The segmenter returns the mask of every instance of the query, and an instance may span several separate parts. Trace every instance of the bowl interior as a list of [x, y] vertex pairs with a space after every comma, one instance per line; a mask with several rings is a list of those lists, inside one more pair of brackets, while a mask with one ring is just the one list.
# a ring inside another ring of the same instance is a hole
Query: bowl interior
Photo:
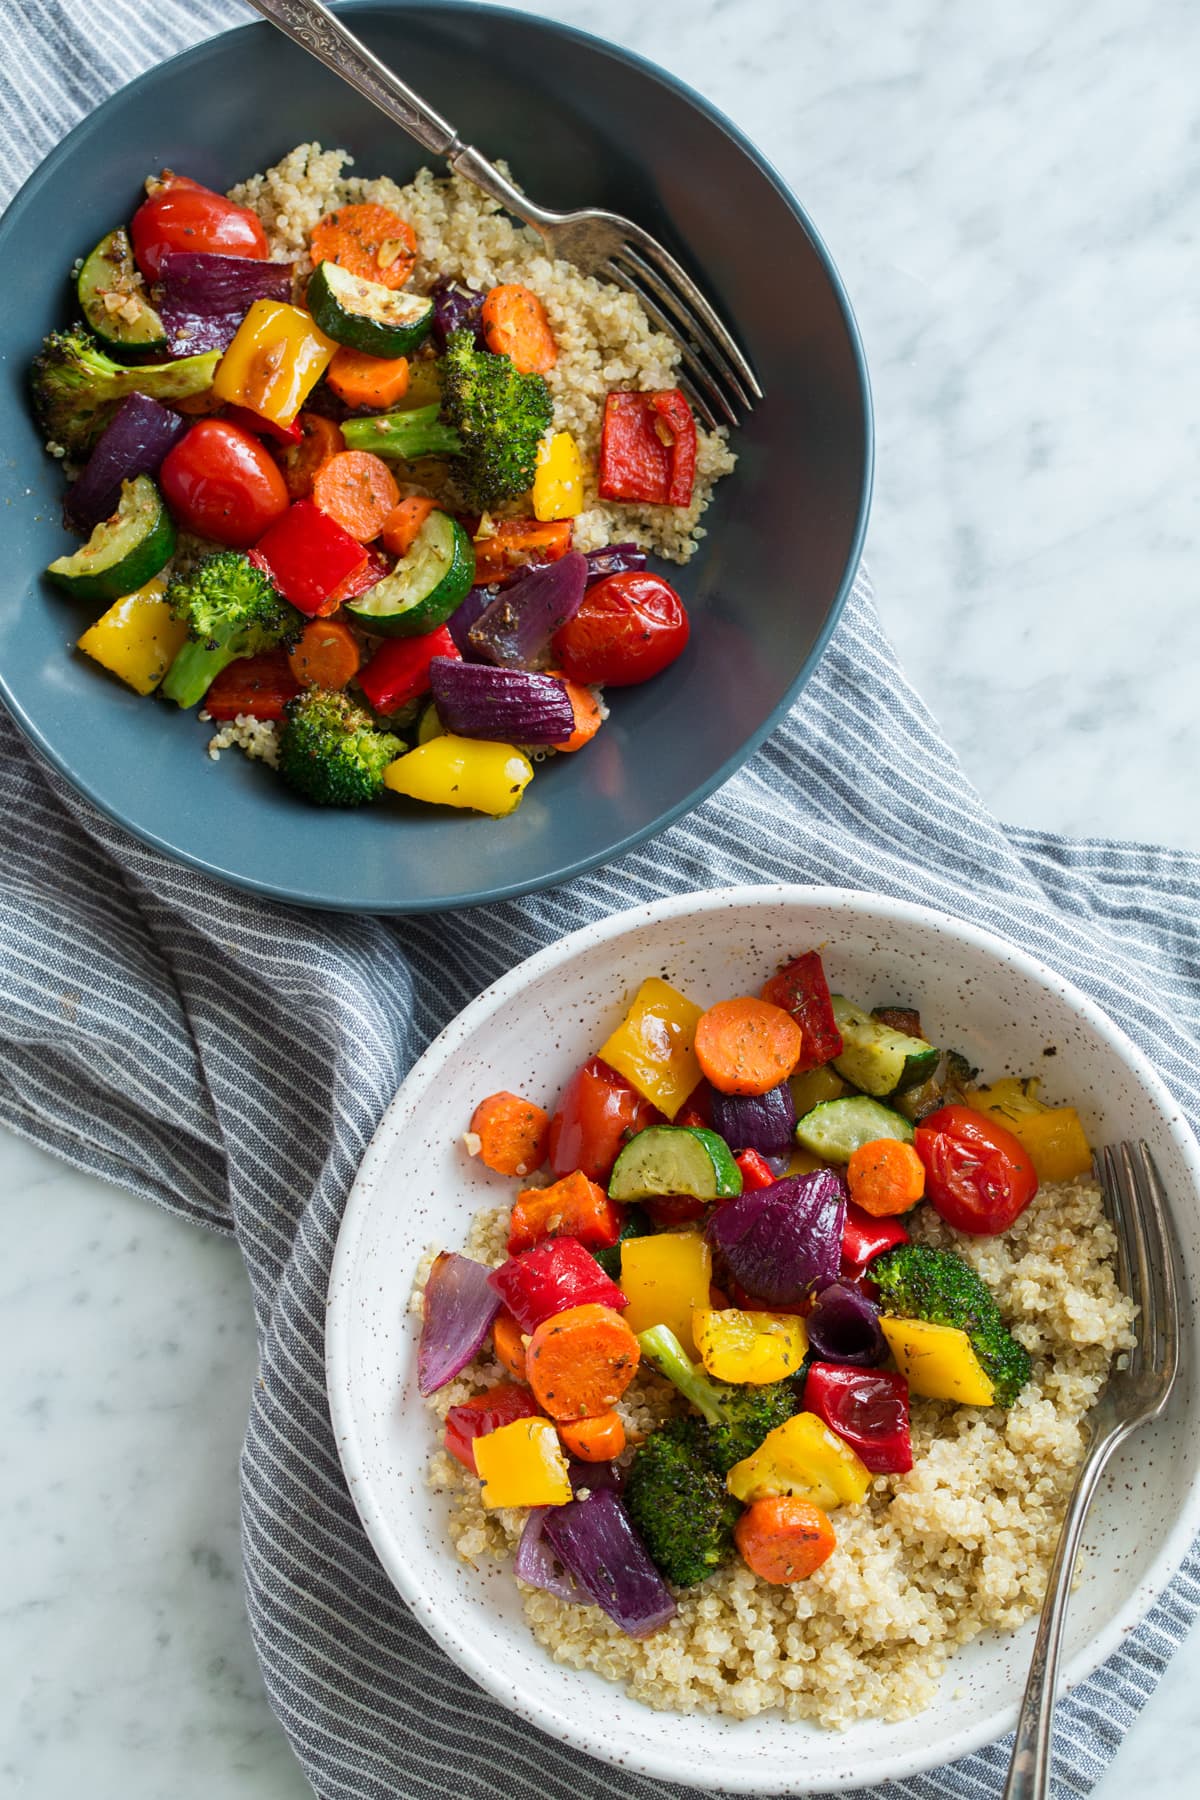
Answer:
[[360, 33], [472, 141], [509, 161], [518, 180], [548, 206], [604, 206], [634, 217], [678, 251], [747, 346], [767, 395], [738, 436], [739, 468], [719, 486], [698, 554], [676, 577], [696, 625], [688, 652], [660, 679], [616, 696], [612, 719], [586, 756], [559, 758], [540, 772], [517, 815], [499, 825], [393, 801], [357, 814], [316, 815], [266, 771], [233, 753], [214, 766], [201, 753], [206, 727], [133, 697], [70, 651], [88, 618], [41, 580], [43, 567], [62, 550], [59, 469], [44, 453], [26, 403], [26, 369], [44, 331], [70, 315], [66, 276], [71, 261], [134, 209], [145, 174], [170, 165], [222, 190], [305, 140], [350, 149], [358, 171], [406, 180], [430, 158], [371, 106], [267, 24], [252, 25], [195, 48], [137, 81], [81, 124], [36, 173], [0, 225], [0, 255], [26, 272], [23, 306], [10, 314], [0, 384], [7, 574], [0, 603], [0, 681], [11, 710], [56, 764], [104, 809], [150, 841], [237, 884], [306, 903], [371, 911], [418, 910], [542, 887], [607, 857], [697, 801], [757, 743], [814, 661], [858, 560], [870, 479], [870, 412], [858, 338], [836, 275], [797, 208], [748, 146], [692, 95], [629, 56], [552, 23], [485, 5], [347, 6]]
[[[618, 1019], [631, 992], [648, 973], [662, 973], [700, 1003], [755, 988], [779, 960], [820, 943], [834, 984], [869, 1006], [902, 998], [918, 1006], [933, 1039], [956, 1044], [988, 1074], [1039, 1072], [1049, 1099], [1076, 1103], [1093, 1143], [1143, 1135], [1151, 1143], [1172, 1201], [1190, 1295], [1200, 1292], [1200, 1162], [1188, 1130], [1139, 1053], [1088, 1003], [1029, 959], [953, 920], [902, 904], [820, 890], [763, 888], [681, 897], [610, 919], [531, 959], [470, 1005], [428, 1050], [396, 1096], [369, 1152], [347, 1207], [331, 1281], [327, 1365], [335, 1428], [353, 1494], [381, 1561], [420, 1619], [464, 1669], [504, 1703], [565, 1741], [648, 1773], [736, 1792], [807, 1792], [900, 1777], [950, 1760], [1009, 1728], [1026, 1672], [1033, 1626], [1005, 1636], [988, 1634], [957, 1654], [934, 1707], [910, 1722], [857, 1724], [839, 1736], [769, 1717], [744, 1722], [651, 1712], [602, 1679], [554, 1665], [528, 1634], [508, 1567], [468, 1568], [455, 1558], [446, 1529], [446, 1503], [422, 1483], [434, 1432], [415, 1388], [416, 1321], [405, 1309], [413, 1274], [425, 1247], [457, 1248], [477, 1207], [507, 1201], [510, 1186], [465, 1156], [460, 1138], [474, 1102], [500, 1086], [549, 1100]], [[1117, 1458], [1089, 1526], [1083, 1581], [1072, 1602], [1067, 1638], [1075, 1681], [1111, 1651], [1172, 1573], [1197, 1527], [1200, 1403], [1185, 1383], [1165, 1420], [1142, 1432]], [[1194, 1356], [1195, 1326], [1190, 1306], [1184, 1329]]]

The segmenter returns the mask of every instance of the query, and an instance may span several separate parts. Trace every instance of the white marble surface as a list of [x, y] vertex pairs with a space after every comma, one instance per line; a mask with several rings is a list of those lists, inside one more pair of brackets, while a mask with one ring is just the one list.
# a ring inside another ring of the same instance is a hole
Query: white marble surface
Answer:
[[[1200, 847], [1200, 715], [1192, 694], [1200, 637], [1193, 574], [1197, 546], [1195, 245], [1200, 213], [1194, 71], [1200, 64], [1200, 14], [1181, 0], [1024, 0], [988, 9], [930, 0], [848, 7], [834, 0], [609, 1], [603, 10], [569, 0], [552, 9], [671, 66], [746, 126], [804, 199], [848, 281], [866, 339], [878, 412], [878, 479], [868, 551], [886, 624], [988, 803], [1014, 822]], [[309, 1791], [269, 1713], [249, 1645], [238, 1580], [236, 1461], [255, 1353], [248, 1295], [234, 1248], [2, 1137], [0, 1167], [9, 1213], [0, 1307], [0, 1794], [64, 1800], [85, 1790], [100, 1800], [297, 1800]], [[1188, 1792], [1200, 1752], [1200, 1640], [1192, 1636], [1096, 1793], [1117, 1800], [1134, 1778], [1168, 1800]]]

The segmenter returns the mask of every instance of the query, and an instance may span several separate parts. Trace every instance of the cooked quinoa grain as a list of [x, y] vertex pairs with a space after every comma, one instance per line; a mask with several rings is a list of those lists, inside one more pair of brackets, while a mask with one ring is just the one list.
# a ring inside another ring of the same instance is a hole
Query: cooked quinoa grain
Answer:
[[[736, 1561], [701, 1586], [679, 1594], [678, 1616], [647, 1641], [630, 1640], [596, 1608], [577, 1606], [522, 1586], [525, 1612], [534, 1634], [556, 1660], [624, 1684], [633, 1696], [656, 1708], [750, 1717], [770, 1709], [837, 1729], [860, 1717], [904, 1718], [931, 1704], [950, 1653], [988, 1628], [1011, 1630], [1039, 1607], [1068, 1492], [1084, 1448], [1082, 1421], [1103, 1387], [1113, 1356], [1132, 1344], [1133, 1308], [1115, 1283], [1115, 1241], [1094, 1183], [1046, 1184], [1016, 1223], [1001, 1237], [971, 1239], [949, 1231], [927, 1206], [913, 1218], [913, 1238], [957, 1251], [986, 1278], [1010, 1327], [1033, 1358], [1033, 1379], [1010, 1411], [912, 1401], [913, 1470], [905, 1475], [876, 1476], [865, 1504], [832, 1513], [838, 1549], [814, 1575], [793, 1587], [769, 1586]], [[511, 1557], [525, 1515], [483, 1511], [477, 1482], [439, 1448], [430, 1462], [429, 1482], [448, 1496], [450, 1535], [465, 1561]], [[629, 1388], [619, 1407], [632, 1444], [683, 1407], [672, 1387], [647, 1370]], [[506, 1375], [486, 1352], [429, 1402], [436, 1416]], [[504, 1260], [509, 1212], [501, 1207], [477, 1215], [465, 1252], [494, 1266]], [[416, 1310], [432, 1252], [419, 1273]]]

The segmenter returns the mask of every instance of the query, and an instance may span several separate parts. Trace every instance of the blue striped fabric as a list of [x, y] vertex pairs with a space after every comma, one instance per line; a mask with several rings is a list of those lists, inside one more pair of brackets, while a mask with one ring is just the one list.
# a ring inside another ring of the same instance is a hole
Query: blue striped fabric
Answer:
[[[32, 1141], [200, 1223], [236, 1235], [250, 1272], [261, 1351], [242, 1464], [245, 1576], [252, 1628], [271, 1701], [316, 1791], [327, 1800], [494, 1800], [497, 1766], [515, 1800], [662, 1800], [685, 1792], [611, 1771], [519, 1726], [466, 1683], [409, 1616], [374, 1560], [344, 1485], [328, 1420], [323, 1379], [323, 1312], [328, 1272], [345, 1194], [376, 1121], [414, 1057], [459, 1007], [516, 961], [588, 920], [659, 895], [745, 880], [825, 882], [930, 903], [1010, 937], [1078, 983], [1130, 1032], [1161, 1070], [1193, 1122], [1200, 1118], [1200, 858], [1182, 853], [1003, 829], [989, 817], [895, 662], [861, 578], [820, 668], [791, 717], [735, 779], [656, 842], [562, 890], [484, 910], [405, 922], [300, 913], [228, 891], [144, 848], [95, 812], [29, 752], [6, 717], [0, 719], [0, 1119]], [[27, 0], [20, 95], [0, 86], [0, 160], [7, 191], [90, 105], [142, 66], [242, 14], [231, 4], [108, 0], [101, 13], [78, 0]], [[1194, 1549], [1185, 1570], [1122, 1650], [1059, 1708], [1057, 1785], [1063, 1795], [1087, 1794], [1200, 1608], [1200, 1555]], [[889, 1792], [926, 1800], [998, 1793], [1008, 1753], [1001, 1745]]]

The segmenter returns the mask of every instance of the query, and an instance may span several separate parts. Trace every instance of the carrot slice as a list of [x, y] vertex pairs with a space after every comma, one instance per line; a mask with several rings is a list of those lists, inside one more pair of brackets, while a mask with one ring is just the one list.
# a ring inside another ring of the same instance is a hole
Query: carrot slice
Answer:
[[542, 522], [529, 518], [494, 519], [488, 536], [476, 536], [473, 541], [476, 559], [475, 585], [487, 585], [530, 563], [541, 564], [558, 560], [570, 551], [572, 539], [571, 520]]
[[404, 287], [416, 262], [416, 237], [409, 223], [391, 209], [375, 203], [359, 203], [342, 207], [319, 221], [310, 234], [310, 252], [314, 266], [321, 261], [333, 261], [360, 277], [393, 289]]
[[506, 1176], [526, 1176], [539, 1169], [545, 1160], [548, 1146], [549, 1118], [545, 1111], [535, 1104], [508, 1091], [500, 1091], [479, 1103], [471, 1119], [470, 1130], [479, 1140], [478, 1156], [487, 1168]]
[[561, 752], [574, 752], [592, 740], [600, 728], [603, 718], [599, 701], [591, 689], [580, 684], [561, 677], [574, 714], [575, 728], [570, 737], [554, 747]]
[[527, 1381], [526, 1361], [527, 1339], [515, 1317], [505, 1308], [496, 1315], [492, 1329], [494, 1350], [497, 1359], [505, 1370], [519, 1382]]
[[296, 418], [303, 434], [300, 444], [280, 446], [274, 452], [281, 466], [290, 499], [297, 500], [311, 497], [314, 474], [326, 460], [345, 449], [345, 442], [339, 427], [331, 420], [315, 412], [303, 411]]
[[542, 302], [529, 288], [521, 284], [504, 284], [491, 289], [484, 300], [481, 319], [488, 348], [495, 353], [508, 355], [519, 372], [544, 374], [557, 363], [557, 348]]
[[714, 1088], [727, 1093], [759, 1096], [788, 1078], [799, 1059], [802, 1041], [801, 1028], [790, 1014], [766, 1001], [747, 996], [719, 1002], [702, 1015], [696, 1026], [694, 1045], [699, 1067]]
[[610, 1247], [618, 1242], [622, 1222], [619, 1207], [609, 1199], [604, 1189], [577, 1169], [547, 1187], [521, 1191], [512, 1210], [508, 1246], [509, 1256], [518, 1254], [550, 1236], [571, 1236], [588, 1248]]
[[342, 346], [335, 353], [326, 372], [326, 383], [348, 407], [382, 410], [395, 405], [407, 392], [409, 381], [409, 364], [406, 356], [390, 359], [377, 357]]
[[360, 543], [367, 543], [378, 537], [399, 499], [399, 490], [387, 464], [371, 452], [350, 450], [341, 452], [323, 462], [313, 477], [312, 497], [316, 505]]
[[305, 626], [298, 641], [288, 652], [292, 670], [297, 680], [306, 685], [332, 689], [343, 689], [358, 671], [362, 659], [355, 635], [345, 623], [331, 618], [317, 618]]
[[836, 1549], [836, 1537], [827, 1515], [812, 1503], [790, 1496], [756, 1499], [742, 1513], [733, 1532], [737, 1547], [748, 1567], [761, 1579], [771, 1584], [787, 1584], [808, 1578]]
[[640, 1357], [638, 1340], [618, 1312], [608, 1307], [592, 1303], [567, 1309], [543, 1321], [532, 1335], [527, 1352], [528, 1380], [541, 1407], [556, 1421], [594, 1417], [613, 1409], [635, 1375]]
[[925, 1169], [920, 1157], [912, 1145], [889, 1139], [881, 1139], [862, 1145], [852, 1153], [847, 1168], [847, 1180], [853, 1201], [873, 1217], [880, 1218], [908, 1212], [923, 1196], [925, 1189]]
[[610, 1461], [621, 1455], [626, 1445], [625, 1425], [617, 1412], [611, 1410], [594, 1417], [559, 1423], [558, 1429], [561, 1442], [570, 1455], [587, 1462], [599, 1462]]
[[422, 526], [433, 510], [439, 510], [437, 501], [424, 496], [410, 496], [401, 500], [389, 515], [383, 526], [382, 539], [385, 549], [397, 558], [404, 556], [411, 547]]

